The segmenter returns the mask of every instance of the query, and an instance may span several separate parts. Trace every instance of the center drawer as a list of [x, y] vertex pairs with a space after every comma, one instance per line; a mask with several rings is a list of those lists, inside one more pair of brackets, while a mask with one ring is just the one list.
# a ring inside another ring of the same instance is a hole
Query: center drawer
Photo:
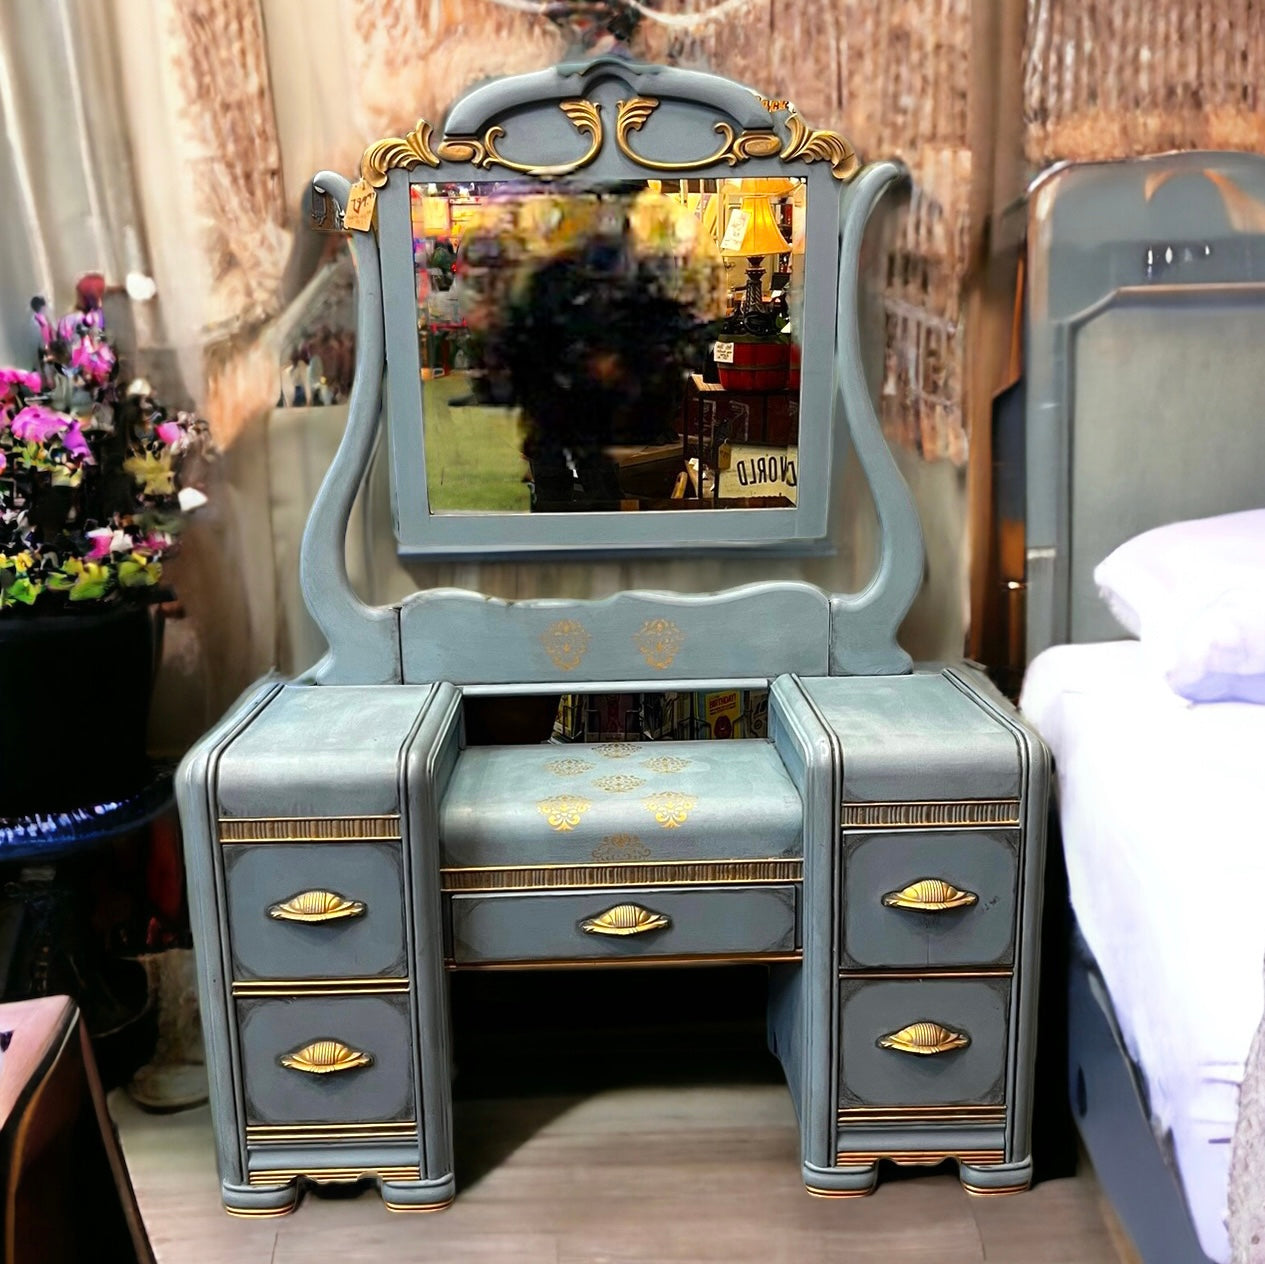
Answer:
[[509, 962], [648, 959], [687, 956], [790, 954], [799, 947], [798, 888], [794, 883], [744, 886], [600, 889], [520, 893], [455, 894], [450, 897], [450, 957], [456, 965]]

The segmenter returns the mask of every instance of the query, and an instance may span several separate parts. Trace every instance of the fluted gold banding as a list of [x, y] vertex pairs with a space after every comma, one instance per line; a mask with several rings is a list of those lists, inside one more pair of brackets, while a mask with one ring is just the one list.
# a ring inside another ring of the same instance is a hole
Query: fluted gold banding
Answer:
[[972, 800], [846, 803], [842, 806], [841, 823], [843, 828], [932, 828], [952, 826], [1015, 825], [1020, 824], [1020, 801], [1016, 799], [1003, 800]]
[[401, 838], [401, 819], [398, 814], [346, 817], [258, 818], [222, 818], [218, 822], [221, 843], [254, 842], [397, 841]]
[[947, 1159], [953, 1159], [970, 1164], [1000, 1163], [1004, 1158], [1004, 1151], [998, 1150], [903, 1151], [837, 1152], [836, 1165], [845, 1167], [850, 1166], [868, 1165], [884, 1159], [903, 1166], [937, 1164]]
[[489, 868], [453, 868], [441, 870], [442, 889], [449, 892], [470, 891], [549, 889], [571, 887], [593, 887], [655, 885], [713, 885], [781, 882], [800, 882], [804, 863], [799, 859], [765, 859], [761, 860], [717, 860], [613, 863]]

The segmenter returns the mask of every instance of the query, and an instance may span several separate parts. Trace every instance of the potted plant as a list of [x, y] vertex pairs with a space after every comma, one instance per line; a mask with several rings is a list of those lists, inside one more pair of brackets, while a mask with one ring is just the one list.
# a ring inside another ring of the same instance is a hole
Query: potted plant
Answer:
[[127, 383], [104, 326], [96, 277], [79, 285], [77, 307], [55, 326], [43, 316], [43, 300], [32, 301], [37, 362], [26, 368], [0, 368], [0, 717], [0, 818], [69, 813], [123, 802], [141, 792], [151, 779], [145, 744], [154, 654], [152, 606], [171, 596], [163, 587], [164, 565], [175, 549], [186, 515], [207, 499], [191, 480], [211, 452], [208, 427], [190, 413], [163, 409], [143, 380]]

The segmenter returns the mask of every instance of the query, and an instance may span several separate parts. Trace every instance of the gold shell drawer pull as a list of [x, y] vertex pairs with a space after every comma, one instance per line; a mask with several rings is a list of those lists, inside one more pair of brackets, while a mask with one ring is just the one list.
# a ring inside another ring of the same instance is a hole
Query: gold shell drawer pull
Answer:
[[937, 878], [923, 878], [897, 891], [889, 892], [882, 897], [882, 904], [886, 907], [928, 912], [938, 912], [972, 906], [979, 901], [976, 893], [961, 890], [945, 880]]
[[880, 1038], [877, 1045], [881, 1048], [921, 1055], [936, 1055], [967, 1047], [971, 1043], [968, 1035], [948, 1029], [936, 1023], [928, 1021], [919, 1021]]
[[268, 909], [268, 915], [273, 919], [306, 923], [317, 923], [340, 920], [362, 916], [368, 907], [361, 901], [347, 899], [337, 893], [323, 890], [309, 890], [297, 894], [285, 901], [272, 904]]
[[323, 1039], [312, 1042], [300, 1049], [280, 1057], [279, 1061], [281, 1066], [305, 1073], [318, 1075], [351, 1070], [372, 1065], [373, 1059], [370, 1054], [351, 1048], [338, 1040]]
[[596, 917], [584, 919], [579, 924], [580, 929], [587, 933], [611, 936], [631, 936], [667, 927], [671, 924], [668, 916], [631, 903], [614, 906]]

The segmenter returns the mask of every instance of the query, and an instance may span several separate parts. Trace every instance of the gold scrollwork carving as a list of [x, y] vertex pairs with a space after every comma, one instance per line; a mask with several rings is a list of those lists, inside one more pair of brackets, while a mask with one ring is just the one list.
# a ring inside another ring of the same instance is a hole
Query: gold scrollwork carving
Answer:
[[591, 637], [583, 625], [575, 620], [568, 619], [555, 622], [540, 635], [541, 644], [554, 666], [563, 671], [571, 671], [579, 667], [589, 647]]
[[537, 803], [537, 808], [545, 817], [551, 827], [560, 832], [570, 831], [579, 825], [582, 817], [592, 806], [590, 802], [578, 796], [568, 795], [557, 795]]
[[859, 169], [860, 163], [853, 146], [844, 137], [832, 131], [812, 129], [805, 124], [798, 114], [791, 113], [786, 120], [790, 135], [787, 143], [780, 153], [782, 161], [826, 161], [830, 163], [832, 174], [837, 178], [845, 181], [851, 179]]
[[675, 623], [662, 617], [646, 621], [633, 637], [634, 643], [649, 666], [657, 670], [666, 670], [673, 662], [679, 653], [685, 641], [685, 635]]
[[623, 155], [638, 165], [656, 171], [698, 170], [724, 162], [731, 166], [752, 158], [777, 156], [781, 148], [781, 141], [773, 130], [745, 131], [738, 134], [729, 122], [717, 121], [712, 127], [722, 138], [722, 145], [713, 153], [701, 159], [663, 161], [645, 157], [632, 148], [628, 133], [640, 131], [661, 102], [657, 98], [635, 97], [617, 102], [615, 134], [617, 147]]
[[519, 173], [545, 178], [567, 175], [588, 165], [599, 153], [603, 143], [603, 128], [598, 104], [582, 98], [560, 101], [559, 107], [579, 133], [590, 136], [590, 146], [578, 158], [555, 164], [521, 163], [505, 157], [498, 149], [497, 142], [507, 134], [501, 125], [491, 125], [481, 137], [446, 137], [438, 149], [438, 155], [446, 161], [466, 162], [485, 169], [497, 165]]
[[326, 1074], [346, 1071], [373, 1064], [373, 1057], [367, 1053], [353, 1049], [338, 1040], [324, 1039], [312, 1042], [300, 1049], [279, 1058], [280, 1066], [310, 1074]]
[[967, 1047], [971, 1040], [965, 1033], [955, 1032], [936, 1023], [924, 1020], [909, 1025], [897, 1031], [880, 1038], [877, 1045], [881, 1048], [922, 1055], [936, 1055]]
[[676, 791], [665, 791], [648, 796], [643, 802], [646, 809], [651, 812], [656, 822], [664, 828], [677, 828], [684, 823], [697, 805], [697, 801], [693, 796]]

